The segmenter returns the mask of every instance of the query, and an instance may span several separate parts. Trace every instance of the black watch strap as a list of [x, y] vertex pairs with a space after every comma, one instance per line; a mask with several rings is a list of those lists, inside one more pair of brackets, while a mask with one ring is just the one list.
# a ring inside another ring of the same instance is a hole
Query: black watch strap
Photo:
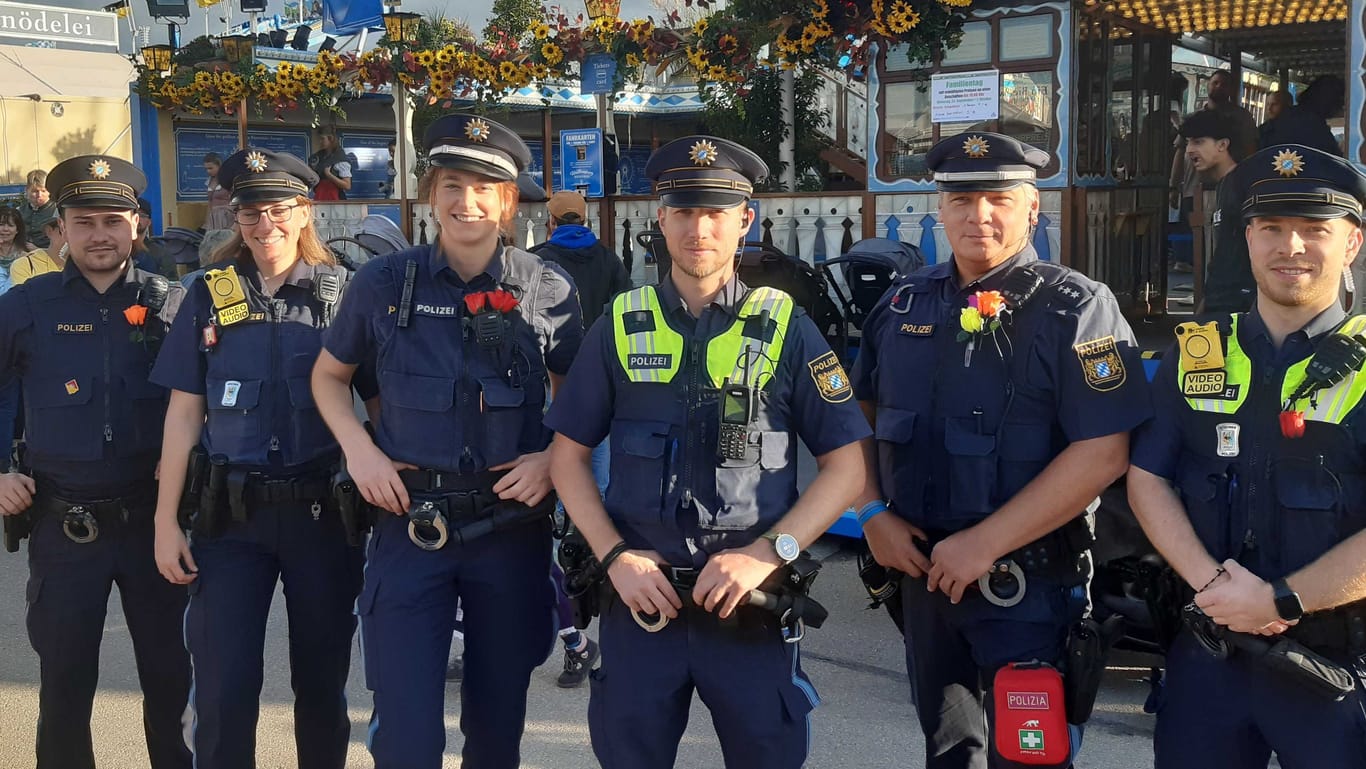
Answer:
[[1281, 619], [1288, 622], [1299, 620], [1305, 614], [1300, 597], [1289, 587], [1287, 581], [1283, 578], [1274, 580], [1271, 584], [1274, 591], [1274, 600], [1277, 613]]

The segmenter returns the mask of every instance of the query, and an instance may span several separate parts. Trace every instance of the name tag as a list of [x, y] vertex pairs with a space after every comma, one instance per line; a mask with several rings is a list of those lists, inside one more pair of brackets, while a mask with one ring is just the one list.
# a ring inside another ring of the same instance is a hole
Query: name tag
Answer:
[[72, 323], [58, 323], [56, 326], [56, 333], [63, 334], [86, 334], [94, 332], [94, 325], [90, 323], [84, 323], [80, 324]]
[[628, 354], [627, 359], [628, 367], [634, 369], [667, 369], [671, 364], [672, 356], [667, 354]]
[[914, 336], [930, 336], [934, 333], [935, 324], [925, 324], [901, 323], [899, 329], [899, 333]]
[[417, 304], [414, 311], [418, 314], [437, 317], [454, 317], [457, 312], [457, 306], [437, 306], [425, 304]]

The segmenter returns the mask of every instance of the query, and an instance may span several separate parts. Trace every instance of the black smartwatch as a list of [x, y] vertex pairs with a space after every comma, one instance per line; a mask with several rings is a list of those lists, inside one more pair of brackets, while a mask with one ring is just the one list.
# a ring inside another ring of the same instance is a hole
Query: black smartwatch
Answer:
[[1276, 610], [1281, 619], [1288, 622], [1300, 620], [1304, 614], [1304, 610], [1300, 597], [1289, 587], [1287, 581], [1283, 578], [1274, 580], [1271, 584], [1274, 591], [1274, 601]]

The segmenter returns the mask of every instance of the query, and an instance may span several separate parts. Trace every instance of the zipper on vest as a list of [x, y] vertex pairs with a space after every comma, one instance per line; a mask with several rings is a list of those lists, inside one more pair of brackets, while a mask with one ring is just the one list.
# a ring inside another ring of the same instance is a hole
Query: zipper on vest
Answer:
[[693, 493], [691, 487], [693, 482], [692, 459], [694, 452], [687, 449], [687, 433], [695, 428], [697, 422], [694, 417], [699, 396], [699, 364], [701, 356], [702, 343], [691, 339], [688, 357], [687, 422], [684, 428], [685, 435], [684, 446], [684, 468], [683, 477], [684, 487], [681, 504], [684, 509], [691, 508], [693, 503]]
[[[280, 326], [279, 320], [281, 316], [280, 307], [282, 300], [278, 300], [272, 297], [269, 301], [270, 313], [270, 326], [269, 337], [270, 341], [269, 360], [273, 381], [283, 382], [287, 390], [288, 384], [282, 377], [273, 377], [277, 364], [277, 333]], [[277, 417], [277, 406], [280, 393], [274, 393], [269, 406], [270, 416], [271, 434], [268, 451], [278, 453], [281, 449], [280, 441], [277, 434], [273, 432], [278, 424]]]
[[103, 398], [104, 417], [103, 436], [106, 443], [112, 442], [113, 434], [111, 416], [111, 405], [110, 390], [112, 386], [109, 316], [109, 308], [101, 306], [100, 311], [102, 322], [102, 342], [104, 375]]

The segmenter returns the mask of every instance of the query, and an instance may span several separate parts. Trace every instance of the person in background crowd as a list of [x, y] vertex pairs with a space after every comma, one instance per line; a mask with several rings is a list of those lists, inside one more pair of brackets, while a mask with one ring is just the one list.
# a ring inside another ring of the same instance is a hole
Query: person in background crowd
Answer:
[[1207, 261], [1203, 311], [1239, 311], [1249, 308], [1255, 296], [1255, 287], [1242, 230], [1241, 211], [1242, 191], [1237, 188], [1236, 178], [1231, 175], [1237, 164], [1230, 151], [1234, 126], [1212, 111], [1204, 110], [1192, 114], [1182, 124], [1181, 133], [1186, 142], [1188, 156], [1201, 181], [1206, 202], [1204, 208], [1209, 218], [1205, 226], [1213, 228], [1213, 236], [1205, 241], [1214, 244]]
[[[0, 296], [9, 291], [13, 284], [12, 271], [17, 262], [31, 258], [42, 258], [43, 250], [27, 248], [28, 235], [25, 223], [19, 211], [8, 207], [0, 207]], [[20, 405], [20, 388], [17, 381], [10, 379], [0, 382], [0, 468], [9, 469], [11, 462], [9, 447], [15, 435]]]
[[[190, 286], [150, 378], [170, 390], [156, 518], [156, 564], [167, 581], [190, 588], [183, 635], [195, 668], [189, 739], [198, 769], [237, 769], [254, 766], [267, 618], [277, 584], [283, 582], [288, 619], [297, 765], [300, 769], [341, 769], [345, 764], [351, 724], [345, 697], [355, 619], [352, 609], [360, 586], [363, 552], [350, 544], [332, 499], [331, 484], [341, 453], [313, 403], [308, 378], [326, 328], [346, 287], [346, 272], [317, 237], [307, 193], [318, 178], [301, 160], [285, 153], [247, 147], [226, 159], [219, 176], [229, 194], [238, 228], [216, 253], [216, 266]], [[202, 492], [188, 503], [196, 509], [188, 545], [177, 517], [187, 485]], [[187, 476], [192, 463], [198, 477]]]
[[152, 232], [152, 207], [150, 201], [140, 197], [138, 201], [138, 224], [137, 237], [134, 243], [133, 258], [139, 269], [160, 274], [174, 280], [179, 277], [173, 258], [163, 250]]
[[1208, 85], [1208, 99], [1203, 109], [1212, 110], [1231, 125], [1232, 138], [1230, 144], [1230, 151], [1235, 161], [1239, 161], [1256, 151], [1258, 144], [1258, 132], [1255, 120], [1250, 111], [1241, 104], [1241, 86], [1229, 69], [1220, 69], [1211, 75]]
[[[1277, 90], [1270, 93], [1266, 100], [1265, 119], [1259, 131], [1264, 130], [1266, 125], [1278, 117], [1295, 104], [1289, 90]], [[1264, 135], [1260, 145], [1266, 146]]]
[[314, 199], [320, 201], [332, 201], [345, 200], [352, 186], [353, 164], [343, 147], [336, 132], [332, 130], [323, 130], [318, 135], [321, 148], [310, 157], [308, 164], [320, 178], [318, 184], [314, 191]]
[[203, 165], [207, 178], [206, 182], [208, 210], [204, 227], [205, 231], [232, 229], [234, 223], [233, 214], [230, 208], [230, 194], [223, 186], [218, 178], [222, 162], [221, 155], [211, 152], [204, 155]]
[[531, 251], [558, 264], [570, 275], [579, 293], [585, 327], [590, 328], [615, 296], [631, 288], [631, 282], [620, 257], [606, 248], [589, 227], [586, 201], [582, 195], [574, 191], [562, 190], [551, 195], [547, 203], [549, 218], [549, 239], [533, 247]]
[[32, 251], [15, 260], [10, 267], [10, 278], [13, 286], [20, 285], [35, 276], [49, 272], [57, 272], [62, 270], [66, 259], [67, 243], [60, 217], [46, 221], [42, 228], [48, 239], [49, 245], [44, 249]]
[[396, 140], [390, 140], [387, 146], [389, 156], [386, 165], [386, 182], [384, 190], [384, 195], [389, 198], [397, 198], [396, 179], [397, 175]]
[[1261, 131], [1263, 145], [1280, 144], [1296, 144], [1309, 147], [1331, 154], [1342, 156], [1343, 152], [1329, 124], [1330, 120], [1341, 117], [1345, 103], [1345, 82], [1340, 75], [1328, 74], [1315, 79], [1301, 95], [1297, 104], [1287, 109], [1276, 118], [1263, 125]]
[[58, 214], [56, 204], [52, 200], [46, 185], [47, 172], [42, 170], [33, 170], [28, 173], [26, 179], [25, 200], [18, 208], [33, 247], [45, 248], [48, 244], [42, 225], [46, 222], [56, 218]]

